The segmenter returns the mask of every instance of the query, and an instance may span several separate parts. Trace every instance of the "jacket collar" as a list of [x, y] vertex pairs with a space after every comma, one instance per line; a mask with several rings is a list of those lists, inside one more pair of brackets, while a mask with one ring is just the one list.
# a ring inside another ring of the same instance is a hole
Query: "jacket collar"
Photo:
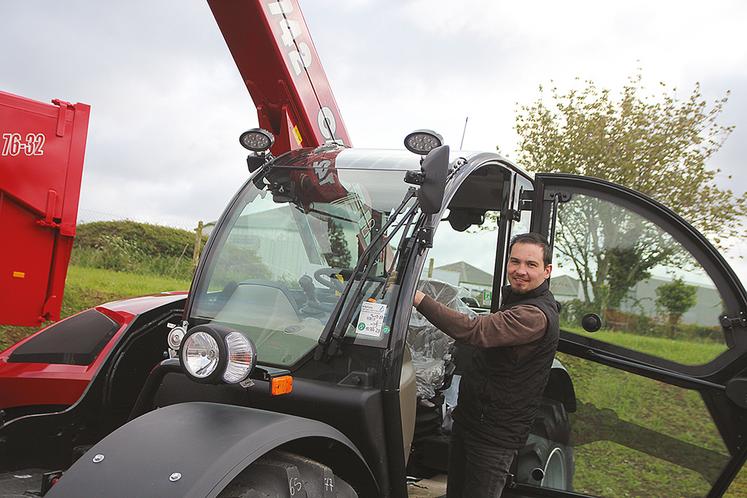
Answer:
[[538, 297], [549, 291], [549, 280], [545, 280], [544, 282], [534, 289], [526, 293], [517, 293], [513, 291], [510, 285], [504, 286], [503, 291], [503, 306], [528, 299]]

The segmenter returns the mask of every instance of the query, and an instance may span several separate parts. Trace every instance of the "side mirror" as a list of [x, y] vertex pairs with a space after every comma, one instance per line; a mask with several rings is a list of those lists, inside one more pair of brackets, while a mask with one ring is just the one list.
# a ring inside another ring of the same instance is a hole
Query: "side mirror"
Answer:
[[449, 159], [449, 145], [442, 145], [430, 151], [423, 161], [421, 166], [423, 177], [421, 186], [417, 193], [418, 202], [423, 213], [430, 215], [440, 212], [442, 206], [448, 169]]

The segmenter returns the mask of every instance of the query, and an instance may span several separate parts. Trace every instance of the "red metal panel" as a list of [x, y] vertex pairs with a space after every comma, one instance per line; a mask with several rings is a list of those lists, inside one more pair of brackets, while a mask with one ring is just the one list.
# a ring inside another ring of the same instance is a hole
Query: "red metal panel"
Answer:
[[257, 109], [260, 126], [272, 132], [277, 139], [271, 151], [276, 154], [304, 146], [317, 146], [333, 140], [347, 145], [351, 144], [336, 102], [297, 1], [293, 0], [207, 0]]
[[33, 326], [47, 320], [58, 320], [60, 311], [65, 279], [75, 230], [90, 107], [85, 104], [71, 104], [56, 100], [50, 105], [0, 91], [0, 324]]
[[[44, 333], [46, 329], [41, 330], [0, 353], [0, 409], [23, 406], [46, 405], [71, 405], [77, 401], [117, 344], [129, 330], [130, 326], [140, 314], [145, 313], [157, 307], [184, 298], [187, 292], [171, 292], [148, 296], [107, 303], [94, 308], [121, 325], [118, 330], [91, 364], [86, 366], [39, 363], [9, 363], [8, 359], [16, 349], [37, 335]], [[74, 320], [76, 315], [65, 319]]]

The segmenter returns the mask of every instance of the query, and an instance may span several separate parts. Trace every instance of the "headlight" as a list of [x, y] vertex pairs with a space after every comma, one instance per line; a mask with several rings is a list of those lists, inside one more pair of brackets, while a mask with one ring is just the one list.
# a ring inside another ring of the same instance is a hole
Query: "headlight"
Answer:
[[194, 327], [188, 331], [182, 342], [179, 352], [180, 361], [185, 371], [189, 377], [198, 382], [211, 383], [239, 383], [247, 378], [256, 364], [256, 349], [253, 343], [246, 337], [240, 333], [229, 328], [215, 325], [203, 325]]
[[238, 383], [246, 379], [255, 365], [256, 361], [256, 352], [254, 346], [248, 338], [237, 332], [230, 332], [225, 338], [227, 349], [228, 359], [225, 371], [222, 377], [225, 382], [230, 383]]

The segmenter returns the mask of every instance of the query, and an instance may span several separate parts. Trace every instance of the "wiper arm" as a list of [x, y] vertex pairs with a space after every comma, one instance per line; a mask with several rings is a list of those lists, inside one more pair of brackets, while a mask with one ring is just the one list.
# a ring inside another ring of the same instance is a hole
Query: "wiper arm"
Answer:
[[[344, 334], [348, 323], [350, 322], [351, 316], [357, 307], [361, 297], [363, 295], [362, 290], [374, 266], [370, 264], [361, 278], [350, 302], [343, 310], [337, 321], [337, 325], [333, 332], [332, 337], [333, 341], [330, 343], [336, 345]], [[399, 229], [406, 224], [409, 226], [414, 215], [417, 205], [415, 205], [405, 214], [401, 222], [396, 225], [391, 234], [386, 240], [386, 245], [394, 237]]]
[[[315, 352], [315, 359], [321, 359], [324, 354], [336, 347], [336, 343], [342, 334], [337, 329], [342, 309], [345, 304], [356, 281], [356, 277], [361, 271], [363, 267], [369, 260], [374, 253], [374, 249], [379, 241], [386, 232], [405, 208], [407, 204], [415, 195], [417, 189], [410, 187], [400, 205], [393, 211], [387, 222], [375, 236], [368, 245], [359, 259], [352, 273], [352, 277], [347, 283], [326, 324], [319, 339], [319, 345]], [[395, 231], [391, 234], [389, 238], [396, 232], [411, 215], [418, 206], [417, 203], [411, 207], [406, 215], [399, 223]], [[361, 285], [365, 283], [365, 279], [361, 279]]]

